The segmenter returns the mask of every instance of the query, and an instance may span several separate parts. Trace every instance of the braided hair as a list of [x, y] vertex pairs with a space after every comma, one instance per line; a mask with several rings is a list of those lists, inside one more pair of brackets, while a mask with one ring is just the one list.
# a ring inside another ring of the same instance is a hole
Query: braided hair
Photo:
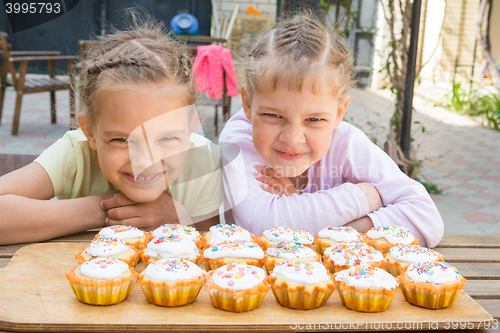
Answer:
[[154, 83], [171, 85], [182, 91], [186, 98], [187, 105], [194, 104], [196, 95], [192, 73], [192, 63], [185, 45], [176, 41], [167, 33], [163, 24], [150, 18], [140, 21], [135, 16], [129, 30], [115, 30], [110, 34], [98, 37], [97, 42], [87, 52], [81, 70], [81, 83], [80, 96], [84, 111], [93, 124], [100, 108], [100, 95], [109, 89], [118, 90], [137, 86], [142, 83]]
[[341, 100], [353, 85], [352, 58], [338, 34], [328, 29], [318, 21], [311, 12], [301, 12], [280, 20], [276, 26], [265, 33], [256, 43], [243, 63], [246, 68], [246, 81], [250, 95], [259, 90], [269, 88], [274, 90], [279, 85], [283, 85], [292, 91], [301, 91], [306, 80], [312, 80], [312, 88], [315, 93], [320, 90], [331, 89], [332, 94]]

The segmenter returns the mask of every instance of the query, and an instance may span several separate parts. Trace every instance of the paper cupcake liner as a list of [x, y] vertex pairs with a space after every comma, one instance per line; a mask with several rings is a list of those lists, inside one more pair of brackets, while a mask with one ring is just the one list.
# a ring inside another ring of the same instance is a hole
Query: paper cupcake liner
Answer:
[[399, 276], [401, 272], [400, 270], [400, 266], [398, 262], [394, 261], [387, 260], [387, 262], [385, 268], [386, 271], [395, 277]]
[[267, 261], [267, 256], [263, 256], [265, 257], [261, 259], [243, 258], [237, 258], [240, 259], [245, 259], [241, 261], [236, 261], [226, 260], [229, 259], [237, 259], [235, 258], [230, 258], [210, 259], [203, 257], [202, 260], [204, 266], [207, 271], [213, 270], [221, 267], [227, 264], [235, 262], [237, 263], [249, 265], [254, 266], [261, 268]]
[[455, 302], [464, 286], [467, 280], [460, 275], [460, 279], [453, 283], [446, 283], [438, 285], [430, 283], [414, 282], [409, 279], [406, 274], [406, 269], [399, 276], [401, 290], [407, 301], [412, 304], [430, 309], [439, 309], [451, 306]]
[[314, 244], [316, 248], [315, 249], [322, 257], [326, 248], [338, 245], [340, 243], [334, 240], [329, 240], [333, 243], [331, 243], [324, 241], [323, 242], [323, 238], [319, 238], [316, 234], [315, 239], [313, 244]]
[[232, 312], [243, 312], [253, 310], [259, 307], [263, 301], [270, 287], [266, 277], [263, 281], [253, 288], [237, 291], [227, 288], [223, 288], [212, 282], [212, 275], [214, 271], [210, 271], [207, 276], [206, 285], [209, 292], [212, 303], [216, 308]]
[[[352, 268], [355, 266], [345, 265], [338, 265], [333, 262], [328, 256], [324, 256], [323, 259], [323, 263], [329, 272], [333, 274], [340, 271]], [[383, 269], [386, 265], [387, 261], [383, 259], [383, 261], [369, 263], [369, 264], [366, 265]]]
[[389, 307], [398, 287], [388, 290], [383, 288], [359, 288], [352, 286], [348, 286], [345, 281], [338, 281], [338, 290], [342, 303], [349, 309], [362, 312], [379, 312], [384, 311]]
[[75, 271], [78, 266], [66, 273], [66, 275], [71, 287], [79, 301], [89, 304], [96, 305], [109, 305], [119, 303], [126, 299], [132, 290], [137, 279], [138, 275], [132, 268], [129, 268], [131, 272], [130, 276], [112, 279], [100, 280], [90, 279], [76, 276]]
[[[388, 253], [392, 247], [396, 245], [388, 242], [386, 243], [382, 243], [377, 240], [379, 239], [373, 239], [369, 238], [366, 234], [363, 234], [363, 237], [366, 243], [371, 246], [375, 248], [384, 254], [384, 255]], [[419, 240], [415, 237], [414, 241], [406, 245], [417, 245], [419, 244]]]
[[192, 280], [186, 281], [168, 282], [164, 281], [144, 280], [144, 270], [139, 277], [139, 283], [146, 298], [151, 303], [157, 305], [170, 307], [173, 306], [180, 306], [193, 303], [202, 287], [205, 280], [205, 274]]
[[113, 256], [92, 257], [88, 259], [84, 259], [83, 253], [85, 249], [80, 250], [78, 254], [75, 255], [76, 260], [77, 259], [79, 264], [81, 264], [85, 262], [86, 261], [97, 258], [109, 258], [113, 259], [120, 260], [126, 263], [131, 267], [135, 267], [141, 258], [142, 252], [142, 250], [137, 250], [133, 247], [130, 246], [128, 247], [135, 251], [133, 255], [126, 259], [120, 259]]
[[279, 304], [285, 307], [295, 309], [305, 310], [317, 308], [326, 303], [335, 289], [336, 285], [333, 281], [327, 284], [327, 288], [316, 286], [311, 290], [305, 286], [299, 286], [295, 288], [288, 288], [288, 285], [284, 282], [276, 286], [276, 277], [269, 276], [269, 282], [273, 293]]
[[[271, 274], [275, 267], [277, 263], [286, 262], [297, 262], [300, 260], [293, 260], [295, 259], [289, 260], [285, 260], [281, 261], [273, 259], [275, 257], [268, 257], [266, 262], [265, 265], [266, 270], [268, 274]], [[304, 260], [299, 261], [301, 262], [320, 262], [321, 264], [321, 255], [318, 254], [316, 258], [311, 258], [313, 257], [307, 258], [300, 258]]]

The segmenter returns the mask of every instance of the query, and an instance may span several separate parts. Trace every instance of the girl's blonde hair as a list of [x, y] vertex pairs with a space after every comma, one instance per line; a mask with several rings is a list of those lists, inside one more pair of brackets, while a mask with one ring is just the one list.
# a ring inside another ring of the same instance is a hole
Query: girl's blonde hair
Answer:
[[101, 106], [102, 101], [107, 92], [128, 89], [139, 89], [139, 85], [143, 83], [163, 83], [181, 94], [186, 100], [187, 105], [194, 104], [196, 95], [192, 73], [192, 65], [187, 48], [184, 44], [173, 40], [166, 30], [163, 24], [150, 18], [140, 20], [132, 12], [131, 28], [127, 30], [115, 30], [110, 34], [98, 37], [95, 46], [91, 47], [86, 54], [81, 71], [81, 85], [80, 94], [85, 112], [91, 123], [94, 123]]
[[279, 85], [283, 85], [292, 91], [301, 91], [305, 80], [312, 80], [312, 88], [315, 93], [326, 87], [331, 88], [331, 92], [338, 98], [344, 97], [353, 84], [352, 57], [338, 34], [322, 25], [310, 12], [302, 12], [280, 20], [276, 26], [265, 33], [252, 49], [246, 62], [246, 78], [250, 95], [261, 89], [269, 88], [274, 90]]

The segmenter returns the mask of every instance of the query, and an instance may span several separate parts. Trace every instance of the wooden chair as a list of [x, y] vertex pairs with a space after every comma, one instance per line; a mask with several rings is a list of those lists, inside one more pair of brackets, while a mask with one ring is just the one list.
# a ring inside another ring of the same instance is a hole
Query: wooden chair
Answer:
[[[0, 40], [2, 64], [0, 67], [0, 78], [1, 82], [0, 95], [0, 121], [3, 108], [3, 103], [6, 87], [11, 86], [15, 88], [17, 94], [12, 129], [12, 135], [18, 135], [20, 114], [21, 109], [23, 94], [49, 91], [51, 103], [51, 122], [56, 124], [56, 107], [55, 90], [68, 90], [70, 101], [70, 116], [73, 121], [75, 113], [74, 106], [74, 66], [77, 56], [61, 56], [58, 51], [41, 51], [37, 52], [27, 51], [12, 51], [8, 40], [8, 36], [5, 32], [0, 32]], [[49, 78], [27, 78], [28, 61], [48, 61], [49, 73]], [[55, 60], [68, 60], [69, 83], [55, 77]], [[15, 63], [19, 62], [19, 72], [16, 73]], [[10, 79], [7, 77], [10, 73]]]
[[[221, 100], [216, 100], [207, 98], [204, 100], [202, 100], [202, 105], [211, 106], [215, 107], [214, 117], [215, 135], [218, 136], [218, 110], [220, 106], [222, 109], [222, 113], [224, 121], [227, 121], [230, 117], [231, 101], [231, 97], [227, 95], [227, 90], [226, 83], [225, 72], [223, 69], [223, 94]], [[191, 52], [192, 57], [195, 58], [197, 51], [197, 47], [200, 45], [208, 45], [213, 44], [222, 46], [226, 46], [227, 42], [227, 39], [221, 38], [214, 38], [207, 36], [176, 35], [175, 38], [181, 41], [186, 42]]]

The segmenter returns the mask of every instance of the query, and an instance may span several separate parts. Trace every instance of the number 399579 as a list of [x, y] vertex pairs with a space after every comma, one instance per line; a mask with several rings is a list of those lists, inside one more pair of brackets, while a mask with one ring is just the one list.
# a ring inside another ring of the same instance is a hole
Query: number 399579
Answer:
[[33, 14], [40, 14], [44, 13], [48, 14], [53, 13], [57, 14], [61, 12], [61, 3], [45, 3], [41, 2], [35, 3], [12, 3], [6, 2], [5, 5], [7, 15], [12, 13], [17, 14], [21, 13], [28, 14], [28, 13]]

